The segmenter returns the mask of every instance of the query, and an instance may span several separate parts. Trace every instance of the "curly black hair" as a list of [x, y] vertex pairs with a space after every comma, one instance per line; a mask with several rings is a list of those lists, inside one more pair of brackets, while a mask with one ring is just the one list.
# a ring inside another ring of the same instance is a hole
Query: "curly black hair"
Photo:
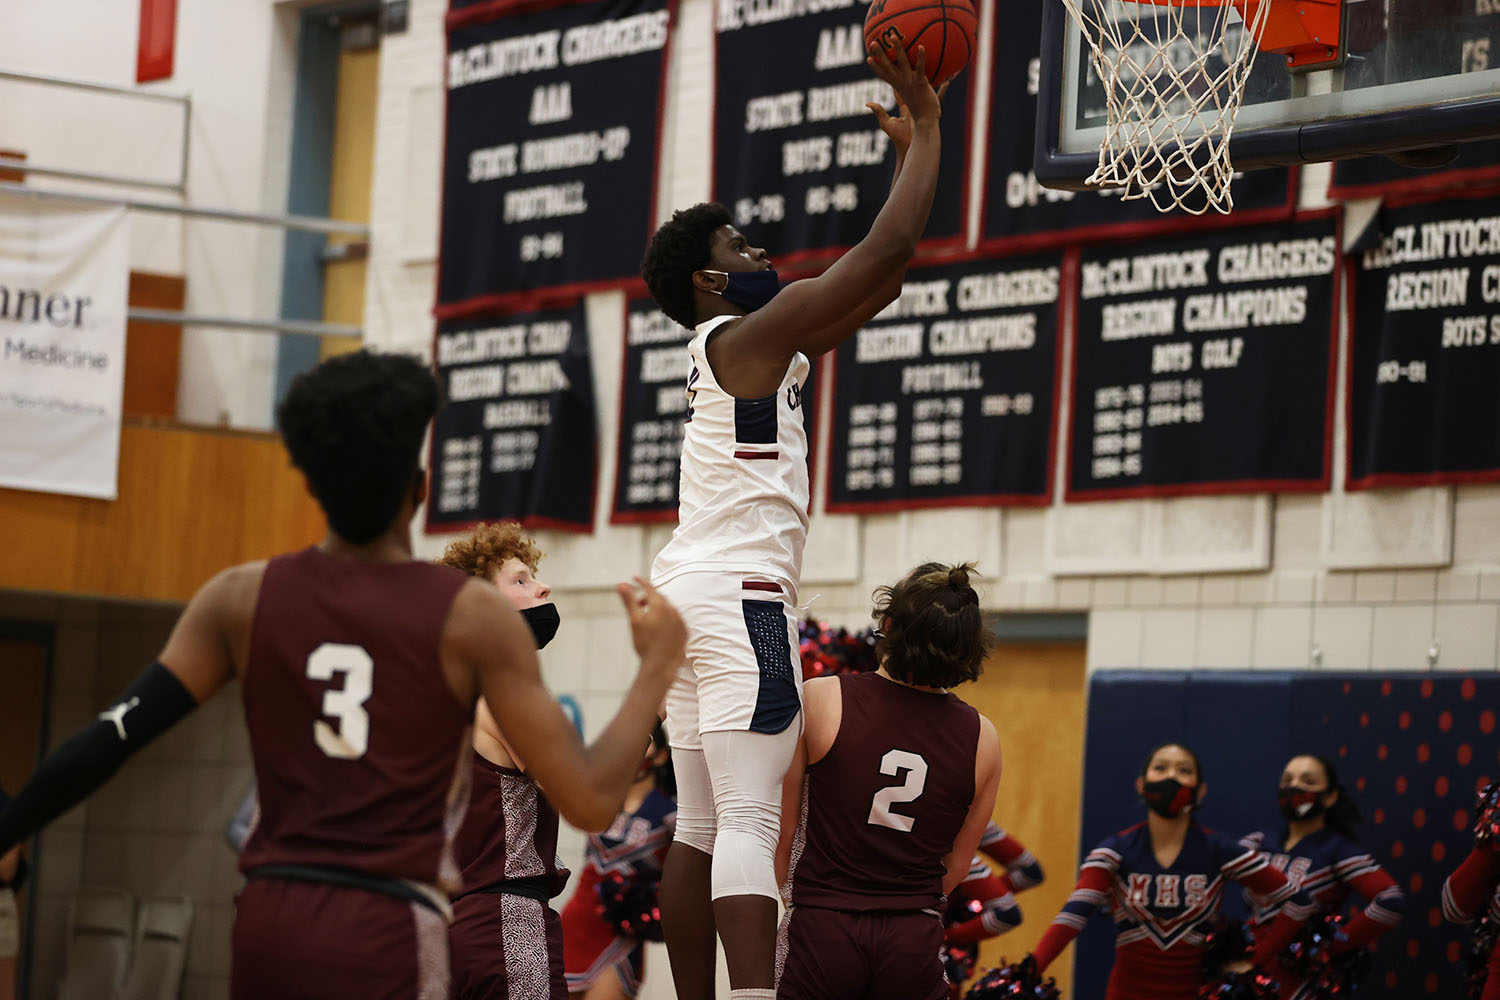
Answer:
[[366, 544], [390, 528], [413, 484], [426, 429], [440, 405], [439, 383], [430, 368], [418, 358], [400, 354], [380, 354], [364, 350], [333, 357], [293, 379], [277, 411], [278, 430], [294, 465], [303, 472], [333, 531], [353, 544]]
[[691, 274], [709, 264], [712, 235], [719, 228], [733, 222], [729, 210], [720, 203], [701, 203], [677, 212], [653, 234], [641, 264], [641, 274], [660, 309], [670, 318], [689, 329], [696, 327], [697, 321]]
[[979, 678], [984, 659], [994, 640], [984, 623], [978, 595], [968, 580], [975, 567], [971, 564], [952, 566], [934, 562], [919, 565], [894, 586], [882, 586], [875, 591], [872, 617], [882, 632], [877, 641], [876, 653], [889, 676], [904, 682], [928, 687], [947, 688]]

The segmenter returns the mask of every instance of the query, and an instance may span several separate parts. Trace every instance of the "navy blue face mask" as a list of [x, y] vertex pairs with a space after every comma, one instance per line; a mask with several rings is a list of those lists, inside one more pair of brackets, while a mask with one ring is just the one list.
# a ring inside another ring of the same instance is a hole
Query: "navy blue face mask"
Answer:
[[748, 272], [734, 272], [708, 271], [714, 274], [725, 274], [727, 286], [719, 293], [728, 302], [749, 312], [756, 311], [771, 301], [780, 290], [781, 286], [776, 272], [772, 269]]

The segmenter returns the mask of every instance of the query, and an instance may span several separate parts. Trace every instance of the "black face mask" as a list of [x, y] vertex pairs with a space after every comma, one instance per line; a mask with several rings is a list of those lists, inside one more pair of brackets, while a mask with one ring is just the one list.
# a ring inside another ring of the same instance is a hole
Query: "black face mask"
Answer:
[[1278, 789], [1278, 804], [1281, 815], [1289, 822], [1303, 820], [1315, 819], [1323, 815], [1327, 808], [1321, 800], [1326, 791], [1310, 791], [1296, 788], [1287, 787]]
[[756, 311], [771, 301], [780, 291], [780, 283], [775, 270], [768, 269], [754, 272], [722, 272], [714, 271], [709, 273], [724, 273], [726, 278], [726, 287], [718, 293], [728, 302], [749, 312]]
[[537, 649], [543, 649], [552, 639], [558, 630], [560, 623], [560, 616], [555, 604], [550, 602], [522, 610], [520, 613], [531, 629]]
[[1196, 787], [1184, 785], [1175, 778], [1167, 778], [1159, 780], [1144, 782], [1141, 794], [1151, 810], [1164, 818], [1172, 819], [1177, 817], [1196, 803]]

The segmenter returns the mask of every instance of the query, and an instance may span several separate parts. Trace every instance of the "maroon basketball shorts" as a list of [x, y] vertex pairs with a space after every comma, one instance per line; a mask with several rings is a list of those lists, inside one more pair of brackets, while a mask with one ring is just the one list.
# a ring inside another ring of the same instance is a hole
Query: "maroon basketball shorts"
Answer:
[[441, 1000], [449, 996], [447, 925], [435, 909], [379, 892], [335, 885], [269, 878], [250, 879], [237, 898], [232, 940], [231, 996], [236, 1000], [400, 1000]]
[[450, 929], [454, 1000], [567, 1000], [568, 994], [564, 973], [561, 917], [543, 902], [516, 894], [475, 892], [454, 901], [454, 922]]
[[947, 1000], [951, 991], [939, 957], [944, 935], [939, 916], [921, 911], [863, 913], [797, 906], [790, 911], [781, 928], [785, 957], [777, 989], [778, 1000]]

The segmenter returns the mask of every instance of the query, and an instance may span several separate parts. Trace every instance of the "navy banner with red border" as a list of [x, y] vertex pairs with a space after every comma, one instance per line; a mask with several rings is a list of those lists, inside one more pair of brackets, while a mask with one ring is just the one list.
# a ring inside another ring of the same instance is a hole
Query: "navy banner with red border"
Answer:
[[1043, 505], [1050, 501], [1056, 420], [1060, 311], [1066, 280], [1061, 254], [1029, 258], [984, 258], [909, 270], [900, 299], [838, 348], [835, 365], [829, 483], [826, 509], [831, 512], [869, 512], [959, 505]]
[[1500, 301], [1500, 189], [1492, 189], [1485, 197], [1440, 201], [1413, 201], [1383, 208], [1351, 261], [1348, 297], [1351, 335], [1347, 376], [1348, 484], [1349, 489], [1500, 481]]
[[585, 310], [581, 299], [566, 307], [489, 315], [439, 324], [434, 355], [446, 403], [434, 422], [431, 455], [432, 476], [427, 518], [428, 532], [463, 530], [481, 521], [518, 520], [530, 527], [580, 531], [592, 530], [596, 473], [596, 427], [593, 385]]
[[448, 15], [447, 104], [437, 314], [452, 319], [489, 308], [514, 308], [618, 285], [634, 278], [652, 227], [672, 4], [667, 0], [503, 0], [459, 7]]
[[1067, 500], [1215, 493], [1326, 490], [1330, 477], [1340, 224], [1337, 212], [1321, 212], [1281, 224], [1136, 245], [1088, 248], [1080, 253], [1072, 370], [1073, 374]]
[[[891, 182], [894, 154], [865, 102], [875, 101], [894, 109], [893, 91], [866, 66], [862, 29], [867, 0], [832, 0], [819, 4], [758, 4], [743, 0], [727, 0], [716, 5], [713, 198], [727, 205], [751, 242], [766, 249], [778, 265], [832, 255], [862, 240], [885, 201]], [[973, 73], [972, 65], [955, 79], [942, 105], [943, 150], [937, 192], [922, 248], [952, 247], [964, 242], [968, 189]]]

